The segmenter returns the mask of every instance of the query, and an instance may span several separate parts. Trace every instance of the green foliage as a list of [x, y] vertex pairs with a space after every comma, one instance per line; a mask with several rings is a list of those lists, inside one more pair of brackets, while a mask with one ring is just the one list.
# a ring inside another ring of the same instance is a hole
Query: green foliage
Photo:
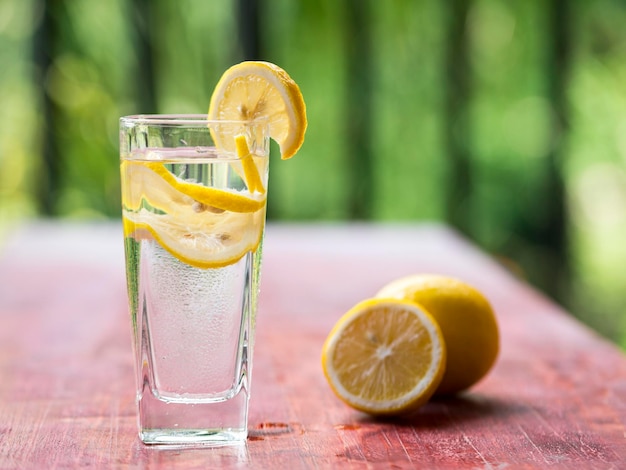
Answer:
[[[470, 0], [463, 41], [467, 54], [467, 76], [455, 77], [467, 86], [467, 129], [450, 117], [447, 101], [449, 90], [449, 24], [455, 2], [398, 0], [361, 2], [367, 22], [368, 44], [361, 49], [363, 69], [354, 77], [355, 53], [348, 26], [352, 20], [349, 0], [265, 0], [261, 2], [262, 58], [285, 67], [300, 85], [307, 104], [309, 127], [305, 144], [296, 159], [272, 162], [269, 214], [273, 220], [344, 220], [354, 218], [356, 179], [367, 173], [367, 215], [378, 221], [448, 221], [453, 166], [446, 137], [457, 133], [469, 160], [469, 189], [457, 206], [469, 216], [468, 236], [543, 289], [550, 261], [561, 262], [539, 233], [555, 222], [548, 203], [554, 182], [549, 171], [552, 158], [564, 183], [567, 238], [572, 279], [568, 292], [558, 299], [595, 328], [626, 347], [625, 298], [622, 293], [626, 278], [622, 267], [626, 261], [626, 160], [626, 5], [612, 0], [570, 1], [569, 70], [564, 71], [567, 121], [562, 128], [556, 119], [554, 73], [550, 45], [553, 38], [547, 1]], [[243, 59], [237, 28], [237, 1], [93, 0], [1, 0], [0, 5], [0, 199], [0, 228], [15, 220], [40, 215], [79, 218], [119, 218], [118, 117], [136, 113], [205, 113], [214, 85], [225, 68]], [[52, 42], [42, 42], [36, 34], [43, 18], [43, 4], [49, 7], [56, 30]], [[355, 137], [349, 127], [369, 111], [367, 128]], [[40, 70], [35, 51], [50, 53], [49, 67]], [[354, 87], [364, 87], [362, 103], [354, 102]], [[361, 147], [373, 160], [353, 154]], [[153, 101], [145, 92], [154, 84]], [[139, 47], [141, 37], [146, 39], [147, 49]], [[54, 161], [43, 158], [51, 150]]]

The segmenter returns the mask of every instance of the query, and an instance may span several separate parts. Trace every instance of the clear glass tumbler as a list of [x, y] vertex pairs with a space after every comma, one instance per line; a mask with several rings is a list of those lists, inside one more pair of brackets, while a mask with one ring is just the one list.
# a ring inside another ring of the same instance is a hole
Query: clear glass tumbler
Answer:
[[136, 371], [139, 434], [142, 442], [156, 444], [217, 444], [240, 443], [247, 438], [247, 421], [260, 265], [265, 221], [269, 150], [269, 130], [266, 122], [208, 121], [204, 115], [139, 115], [120, 118], [120, 148], [123, 218], [128, 292], [132, 324]]

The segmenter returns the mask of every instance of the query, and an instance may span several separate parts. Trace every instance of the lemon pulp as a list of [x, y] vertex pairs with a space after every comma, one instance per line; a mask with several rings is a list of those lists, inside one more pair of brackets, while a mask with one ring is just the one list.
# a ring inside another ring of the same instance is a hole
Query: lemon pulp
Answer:
[[390, 299], [370, 299], [357, 304], [340, 319], [330, 333], [323, 347], [322, 366], [326, 377], [334, 393], [350, 406], [373, 415], [398, 415], [414, 411], [431, 397], [441, 380], [445, 367], [445, 347], [440, 330], [430, 315], [415, 303]]

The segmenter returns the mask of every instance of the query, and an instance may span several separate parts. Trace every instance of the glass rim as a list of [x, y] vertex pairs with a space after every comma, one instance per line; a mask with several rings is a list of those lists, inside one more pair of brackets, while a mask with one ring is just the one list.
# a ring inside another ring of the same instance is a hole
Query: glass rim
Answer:
[[263, 117], [245, 120], [233, 120], [209, 119], [206, 114], [134, 114], [120, 117], [120, 123], [127, 125], [158, 125], [165, 126], [169, 125], [176, 126], [190, 126], [205, 127], [215, 125], [257, 125], [266, 126], [269, 122], [269, 118]]

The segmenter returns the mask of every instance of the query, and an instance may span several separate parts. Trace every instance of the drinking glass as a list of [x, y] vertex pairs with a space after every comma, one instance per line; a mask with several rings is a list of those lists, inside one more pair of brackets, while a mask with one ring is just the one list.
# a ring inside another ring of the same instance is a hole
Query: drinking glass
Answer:
[[126, 270], [136, 375], [139, 437], [146, 444], [217, 444], [240, 443], [246, 439], [257, 301], [266, 206], [269, 148], [269, 128], [265, 121], [210, 121], [199, 115], [137, 115], [120, 118], [120, 159]]

